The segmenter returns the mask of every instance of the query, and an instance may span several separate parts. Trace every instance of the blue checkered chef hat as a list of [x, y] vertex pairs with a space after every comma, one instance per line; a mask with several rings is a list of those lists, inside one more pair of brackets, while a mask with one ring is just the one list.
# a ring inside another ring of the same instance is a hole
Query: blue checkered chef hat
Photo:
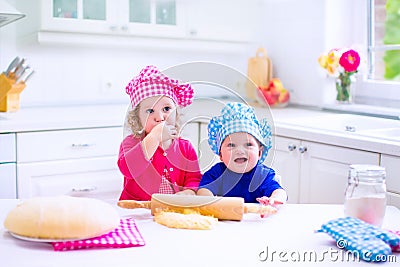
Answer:
[[271, 129], [266, 120], [267, 119], [258, 120], [256, 116], [253, 108], [241, 103], [227, 103], [221, 111], [221, 115], [212, 118], [208, 126], [208, 142], [213, 152], [218, 155], [220, 154], [220, 148], [222, 143], [227, 136], [233, 133], [240, 132], [245, 132], [250, 134], [258, 140], [264, 148], [259, 162], [263, 162], [267, 156], [268, 152], [271, 147]]

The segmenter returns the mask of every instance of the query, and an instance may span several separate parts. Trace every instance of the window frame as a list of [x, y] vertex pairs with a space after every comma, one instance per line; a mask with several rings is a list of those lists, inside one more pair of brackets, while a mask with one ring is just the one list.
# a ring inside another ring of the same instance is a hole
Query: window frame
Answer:
[[375, 35], [374, 31], [375, 21], [375, 6], [375, 0], [367, 0], [367, 17], [366, 15], [367, 23], [367, 65], [366, 74], [362, 77], [357, 84], [356, 95], [356, 103], [365, 104], [376, 105], [384, 107], [391, 107], [400, 108], [400, 82], [394, 81], [375, 80], [373, 72], [374, 70], [374, 52], [387, 50], [395, 48], [400, 48], [400, 45], [374, 45]]

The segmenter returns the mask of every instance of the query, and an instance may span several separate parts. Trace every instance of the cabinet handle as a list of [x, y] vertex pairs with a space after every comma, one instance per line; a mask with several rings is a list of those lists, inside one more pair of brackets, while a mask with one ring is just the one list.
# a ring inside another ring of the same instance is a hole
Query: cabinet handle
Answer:
[[121, 30], [124, 32], [128, 31], [128, 26], [127, 25], [123, 25], [122, 27], [121, 25]]
[[299, 148], [299, 152], [303, 154], [304, 153], [307, 151], [307, 147], [303, 146], [300, 146]]
[[289, 152], [290, 151], [294, 151], [296, 149], [296, 145], [292, 144], [289, 144], [288, 147]]
[[97, 187], [93, 186], [93, 187], [76, 188], [72, 188], [72, 190], [70, 191], [75, 192], [91, 192], [97, 190]]
[[119, 28], [115, 25], [111, 25], [110, 28], [111, 31], [115, 31]]
[[71, 147], [75, 149], [89, 148], [90, 147], [95, 145], [93, 144], [84, 143], [80, 144], [72, 144]]

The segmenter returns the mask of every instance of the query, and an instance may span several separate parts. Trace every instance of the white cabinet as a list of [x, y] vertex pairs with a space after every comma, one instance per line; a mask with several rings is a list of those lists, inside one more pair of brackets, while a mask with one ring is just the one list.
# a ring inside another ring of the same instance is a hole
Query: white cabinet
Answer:
[[0, 198], [8, 198], [12, 199], [16, 198], [17, 195], [16, 190], [17, 189], [16, 182], [16, 164], [14, 163], [0, 163]]
[[282, 177], [283, 183], [288, 190], [289, 200], [294, 204], [297, 200], [301, 203], [343, 203], [345, 189], [347, 185], [347, 181], [349, 165], [354, 164], [379, 164], [379, 154], [370, 152], [324, 144], [277, 136], [275, 137], [276, 147], [275, 159], [272, 166]]
[[118, 198], [123, 186], [123, 177], [117, 166], [117, 157], [123, 134], [122, 127], [106, 127], [102, 128], [67, 130], [61, 130], [17, 133], [17, 177], [18, 198], [27, 198], [37, 196], [44, 196], [65, 194], [67, 195], [93, 197], [106, 200]]
[[241, 49], [250, 44], [259, 43], [263, 26], [259, 21], [261, 15], [263, 2], [258, 0], [242, 1], [230, 1], [226, 0], [218, 1], [156, 0], [99, 0], [95, 1], [81, 0], [16, 0], [17, 9], [28, 16], [18, 26], [18, 37], [23, 41], [36, 41], [40, 43], [63, 44], [87, 44], [138, 47], [153, 47], [159, 45], [158, 39], [163, 38], [162, 49], [214, 49], [227, 51]]
[[196, 150], [198, 156], [201, 173], [203, 173], [213, 166], [215, 163], [219, 162], [218, 156], [213, 153], [210, 148], [208, 144], [208, 138], [207, 127], [208, 123], [200, 120], [196, 120], [185, 124], [182, 127], [182, 137], [191, 141]]
[[208, 143], [208, 122], [201, 122], [200, 124], [200, 128], [199, 147], [200, 153], [199, 160], [200, 166], [202, 173], [203, 173], [209, 169], [214, 165], [219, 162], [220, 162], [220, 158], [212, 151]]
[[388, 194], [388, 204], [390, 205], [394, 205], [400, 208], [400, 167], [399, 169], [400, 163], [400, 157], [382, 154], [381, 157], [381, 166], [385, 167], [386, 171], [386, 182]]
[[221, 0], [217, 1], [211, 0], [204, 0], [202, 1], [185, 1], [186, 19], [187, 37], [196, 39], [226, 41], [243, 42], [248, 42], [255, 41], [262, 30], [263, 25], [261, 25], [260, 21], [262, 9], [259, 5], [263, 5], [261, 1], [250, 0], [244, 1], [237, 1]]
[[17, 0], [17, 7], [21, 12], [25, 13], [30, 24], [35, 25], [36, 29], [29, 29], [32, 31], [38, 31], [43, 34], [51, 32], [60, 33], [64, 33], [112, 35], [133, 36], [174, 37], [183, 37], [185, 33], [184, 22], [184, 15], [181, 0], [170, 0], [166, 1], [154, 0], [145, 1], [131, 0], [99, 0], [95, 1], [75, 0], [33, 0], [29, 1]]
[[16, 149], [15, 134], [11, 133], [7, 134], [0, 134], [0, 148], [1, 146], [0, 153], [0, 163], [6, 163], [15, 162], [16, 160]]
[[198, 156], [199, 156], [199, 149], [198, 145], [199, 135], [199, 122], [195, 121], [191, 122], [185, 123], [182, 125], [181, 126], [181, 137], [190, 141], [194, 147]]
[[15, 134], [10, 133], [6, 134], [0, 134], [0, 198], [16, 198], [16, 149]]
[[273, 140], [274, 144], [274, 149], [271, 149], [265, 162], [271, 162], [271, 167], [282, 177], [281, 181], [283, 186], [287, 192], [288, 196], [288, 203], [299, 203], [300, 183], [299, 178], [300, 180], [299, 172], [300, 174], [300, 154], [298, 150], [300, 146], [300, 140], [293, 139], [275, 136]]
[[379, 154], [375, 153], [323, 144], [302, 141], [302, 145], [306, 150], [301, 157], [301, 167], [300, 178], [301, 182], [300, 189], [301, 191], [300, 202], [305, 203], [343, 203], [345, 190], [347, 185], [349, 165], [354, 164], [368, 164], [379, 165]]
[[117, 166], [117, 156], [109, 157], [87, 158], [71, 160], [43, 161], [44, 162], [26, 163], [18, 164], [17, 168], [18, 176], [18, 198], [26, 198], [38, 196], [46, 196], [65, 195], [91, 197], [97, 198], [105, 200], [118, 199], [123, 187], [123, 177]]
[[18, 163], [49, 161], [68, 159], [85, 158], [103, 156], [111, 156], [118, 153], [119, 145], [122, 140], [122, 127], [106, 127], [104, 128], [83, 129], [69, 130], [61, 130], [17, 133], [17, 159]]

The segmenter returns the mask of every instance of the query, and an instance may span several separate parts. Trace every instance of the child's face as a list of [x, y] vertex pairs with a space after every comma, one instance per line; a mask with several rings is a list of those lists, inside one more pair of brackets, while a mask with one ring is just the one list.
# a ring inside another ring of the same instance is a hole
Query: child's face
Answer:
[[164, 121], [170, 125], [176, 125], [176, 106], [174, 102], [171, 98], [164, 96], [154, 96], [145, 99], [140, 103], [139, 118], [141, 123], [144, 127], [145, 132], [146, 136], [155, 126]]
[[223, 163], [232, 171], [238, 173], [244, 173], [248, 172], [254, 168], [257, 164], [259, 159], [260, 159], [263, 147], [259, 143], [253, 136], [247, 133], [243, 132], [239, 132], [237, 133], [233, 133], [226, 137], [221, 146], [220, 151], [220, 158]]

